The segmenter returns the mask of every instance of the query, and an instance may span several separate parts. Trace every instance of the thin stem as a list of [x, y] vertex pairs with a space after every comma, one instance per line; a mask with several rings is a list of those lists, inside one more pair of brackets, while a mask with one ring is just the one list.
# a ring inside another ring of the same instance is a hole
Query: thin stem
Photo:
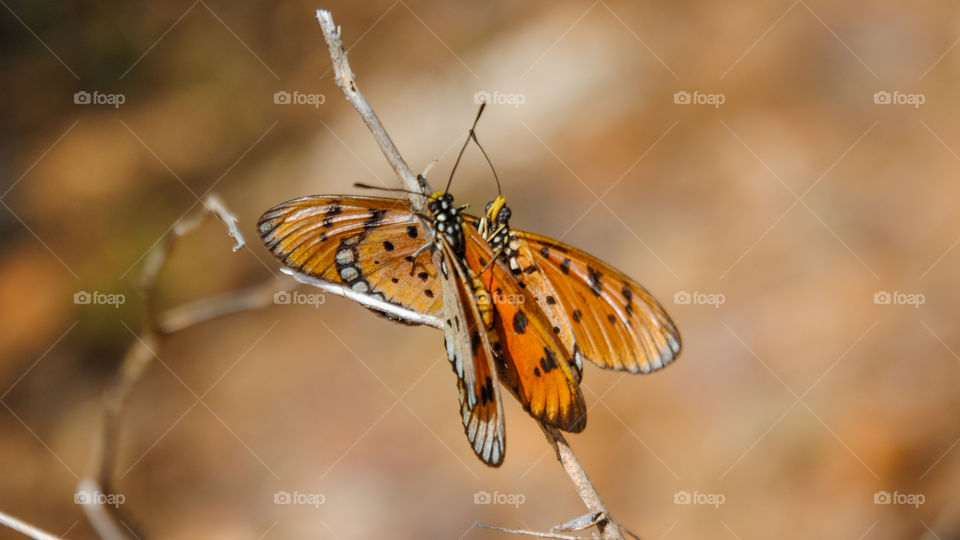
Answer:
[[[210, 214], [218, 217], [235, 241], [234, 252], [244, 245], [244, 240], [237, 226], [237, 219], [216, 195], [212, 194], [203, 200], [203, 209], [176, 222], [167, 235], [147, 257], [140, 278], [139, 285], [144, 294], [145, 316], [144, 328], [126, 352], [114, 380], [105, 392], [103, 399], [103, 424], [91, 451], [92, 473], [79, 481], [78, 492], [111, 494], [114, 490], [114, 472], [116, 464], [122, 412], [128, 398], [168, 336], [198, 324], [238, 312], [264, 307], [272, 303], [274, 293], [285, 288], [278, 279], [272, 277], [260, 285], [214, 297], [199, 300], [158, 313], [155, 307], [157, 282], [178, 239], [196, 229]], [[101, 538], [123, 540], [142, 537], [126, 523], [133, 521], [126, 518], [118, 506], [103, 503], [99, 497], [89, 497], [83, 508], [86, 517]]]
[[[317, 10], [316, 15], [321, 27], [330, 52], [334, 70], [334, 80], [344, 93], [347, 99], [357, 111], [376, 140], [382, 152], [407, 190], [417, 194], [422, 193], [423, 189], [416, 175], [412, 173], [375, 113], [358, 88], [341, 41], [340, 28], [335, 24], [331, 13], [326, 10]], [[424, 197], [409, 193], [408, 197], [415, 211], [421, 212], [426, 209]]]

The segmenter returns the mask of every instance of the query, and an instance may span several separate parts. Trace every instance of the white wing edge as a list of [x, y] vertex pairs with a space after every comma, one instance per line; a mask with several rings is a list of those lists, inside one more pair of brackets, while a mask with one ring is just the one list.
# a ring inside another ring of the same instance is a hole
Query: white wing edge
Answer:
[[357, 292], [341, 284], [324, 281], [289, 268], [281, 267], [281, 272], [291, 276], [299, 282], [319, 288], [327, 292], [350, 299], [364, 306], [389, 313], [408, 322], [430, 326], [439, 329], [443, 329], [443, 321], [439, 318], [413, 311], [381, 299]]

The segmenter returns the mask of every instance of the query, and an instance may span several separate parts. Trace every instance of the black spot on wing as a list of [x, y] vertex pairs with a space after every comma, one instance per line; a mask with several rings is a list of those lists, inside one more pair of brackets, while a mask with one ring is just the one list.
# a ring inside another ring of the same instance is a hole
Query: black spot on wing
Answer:
[[552, 370], [558, 367], [558, 364], [554, 352], [548, 347], [544, 347], [545, 356], [540, 359], [540, 366], [543, 370], [544, 373], [548, 373]]
[[427, 281], [429, 277], [428, 273], [424, 271], [417, 273], [417, 276], [423, 281]]
[[540, 377], [541, 375], [540, 369], [537, 367], [535, 367], [534, 370], [534, 374], [536, 377]]
[[383, 246], [386, 251], [393, 251], [394, 249], [394, 244], [389, 241], [383, 241]]
[[616, 317], [612, 314], [608, 314], [607, 318], [608, 320], [611, 324], [615, 324], [616, 322]]
[[494, 393], [492, 378], [489, 376], [487, 376], [483, 385], [481, 389], [480, 396], [481, 403], [485, 405], [489, 402], [492, 402], [494, 399]]
[[523, 311], [517, 311], [513, 319], [513, 327], [515, 331], [519, 334], [524, 334], [527, 326], [529, 322], [526, 316]]
[[582, 318], [582, 314], [580, 310], [574, 310], [572, 314], [572, 317], [574, 321], [579, 323], [580, 322]]
[[541, 255], [546, 258], [549, 257], [549, 249], [546, 247], [541, 247], [540, 252]]
[[590, 287], [593, 293], [597, 296], [601, 296], [602, 292], [602, 274], [597, 270], [590, 266], [588, 266], [589, 282]]
[[564, 258], [560, 266], [560, 270], [565, 274], [569, 274], [570, 267], [571, 263], [571, 259], [569, 258]]
[[551, 305], [555, 305], [556, 304], [556, 300], [552, 295], [548, 295], [546, 298], [546, 300], [547, 304]]
[[481, 343], [481, 338], [479, 332], [476, 330], [474, 330], [471, 336], [471, 346], [474, 353], [476, 355], [480, 347]]
[[432, 298], [434, 297], [434, 292], [430, 289], [426, 289], [425, 288], [424, 293], [427, 297]]
[[418, 234], [418, 230], [416, 226], [412, 225], [407, 228], [407, 235], [411, 238], [417, 238]]
[[382, 220], [387, 211], [386, 209], [374, 209], [373, 211], [372, 209], [368, 218], [364, 223], [364, 228], [368, 230], [378, 226]]

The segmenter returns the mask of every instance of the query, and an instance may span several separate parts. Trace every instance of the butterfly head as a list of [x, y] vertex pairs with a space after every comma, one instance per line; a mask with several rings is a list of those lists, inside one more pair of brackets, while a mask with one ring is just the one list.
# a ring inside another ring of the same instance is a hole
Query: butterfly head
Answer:
[[454, 250], [458, 254], [463, 254], [465, 243], [462, 225], [463, 219], [460, 213], [466, 206], [455, 206], [453, 202], [453, 195], [439, 191], [431, 195], [428, 207], [433, 219], [432, 226], [435, 237], [442, 237]]
[[510, 209], [506, 205], [505, 197], [499, 196], [497, 198], [487, 204], [485, 210], [485, 216], [490, 223], [494, 224], [507, 226], [512, 213]]

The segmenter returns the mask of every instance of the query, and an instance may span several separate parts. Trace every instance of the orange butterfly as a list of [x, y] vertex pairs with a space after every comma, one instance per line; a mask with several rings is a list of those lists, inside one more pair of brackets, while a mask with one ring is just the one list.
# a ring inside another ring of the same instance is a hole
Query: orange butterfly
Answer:
[[[487, 288], [476, 276], [478, 271], [495, 258], [491, 248], [474, 227], [462, 225], [463, 217], [449, 194], [437, 192], [429, 198], [430, 217], [414, 214], [408, 201], [388, 198], [312, 196], [288, 201], [266, 212], [259, 220], [259, 231], [266, 246], [289, 268], [283, 270], [300, 280], [355, 300], [382, 315], [409, 324], [427, 324], [444, 329], [448, 356], [458, 377], [463, 425], [476, 454], [487, 464], [501, 465], [506, 445], [498, 383], [501, 377], [534, 418], [567, 431], [581, 431], [585, 425], [585, 403], [578, 387], [579, 373], [572, 358], [539, 312], [529, 309], [536, 301], [514, 281], [501, 261], [492, 265], [490, 271], [504, 281], [499, 295], [492, 300]], [[417, 256], [428, 249], [439, 249], [441, 269], [438, 273], [431, 260]]]

